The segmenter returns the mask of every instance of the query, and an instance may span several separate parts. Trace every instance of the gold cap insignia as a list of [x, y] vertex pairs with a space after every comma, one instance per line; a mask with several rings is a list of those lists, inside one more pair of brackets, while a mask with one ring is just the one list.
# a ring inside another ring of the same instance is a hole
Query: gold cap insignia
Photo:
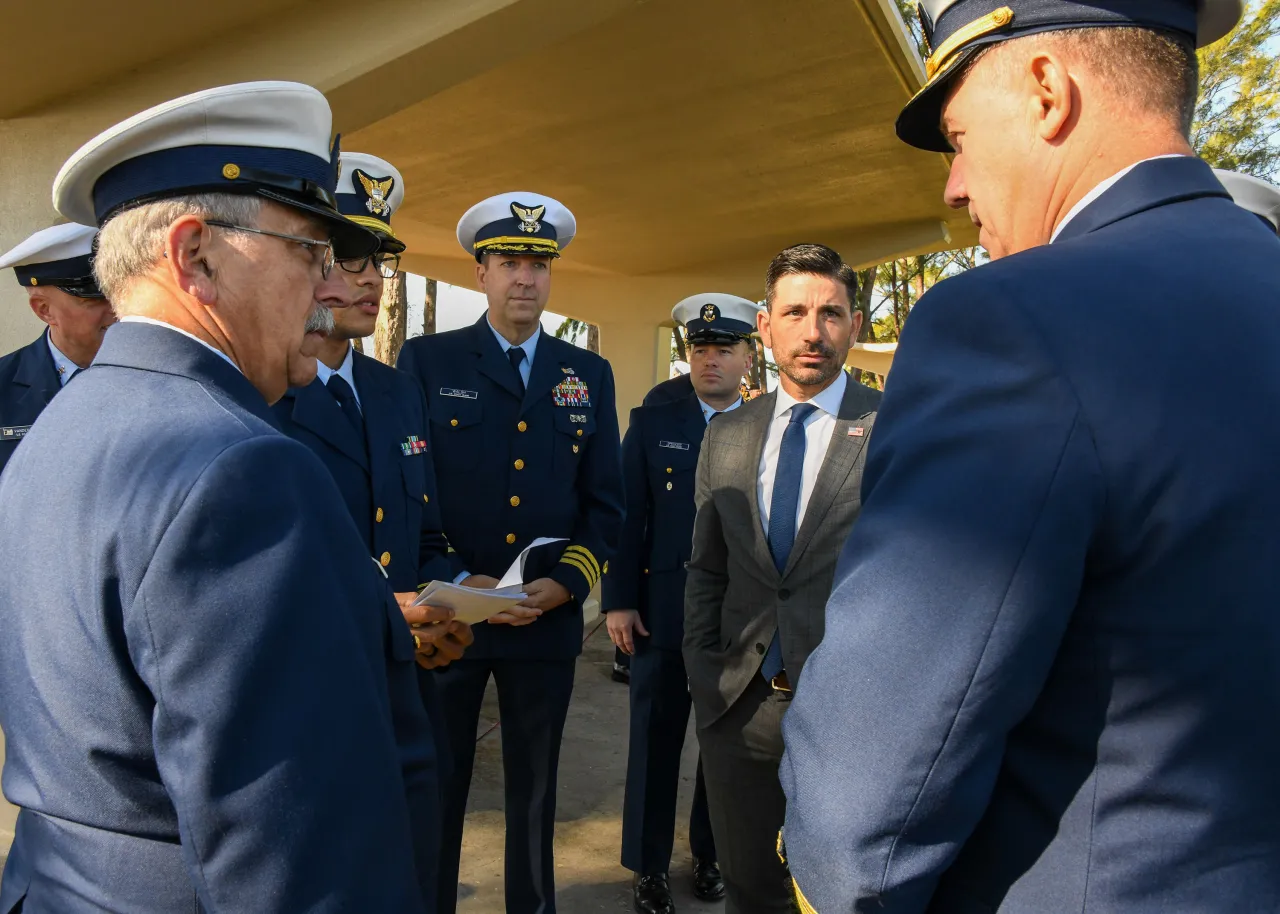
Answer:
[[381, 179], [375, 179], [356, 168], [353, 173], [363, 188], [367, 197], [365, 204], [367, 209], [372, 215], [388, 219], [392, 214], [392, 207], [389, 200], [394, 183], [394, 177], [388, 177]]
[[718, 309], [714, 304], [709, 303], [703, 306], [701, 313], [701, 317], [703, 321], [710, 323], [715, 321], [720, 317], [720, 313]]
[[540, 219], [545, 212], [546, 206], [529, 207], [513, 202], [510, 206], [512, 213], [521, 220], [520, 231], [530, 234], [538, 233], [541, 229]]

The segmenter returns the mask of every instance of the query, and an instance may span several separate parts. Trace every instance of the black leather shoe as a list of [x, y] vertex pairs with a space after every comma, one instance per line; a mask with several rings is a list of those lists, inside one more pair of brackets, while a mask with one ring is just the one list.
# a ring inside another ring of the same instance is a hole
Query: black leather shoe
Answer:
[[694, 880], [693, 891], [696, 898], [705, 901], [713, 901], [722, 899], [725, 895], [725, 886], [717, 861], [702, 861], [695, 858], [694, 863]]
[[663, 874], [636, 877], [633, 888], [633, 906], [637, 914], [674, 914], [675, 908], [669, 887], [668, 875]]
[[629, 684], [630, 680], [630, 673], [629, 668], [620, 664], [615, 661], [613, 668], [611, 677], [613, 681], [624, 684]]

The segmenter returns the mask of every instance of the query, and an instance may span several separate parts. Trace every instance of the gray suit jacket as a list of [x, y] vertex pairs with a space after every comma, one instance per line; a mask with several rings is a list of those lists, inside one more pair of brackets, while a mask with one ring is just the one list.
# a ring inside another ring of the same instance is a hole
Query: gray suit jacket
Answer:
[[711, 725], [736, 701], [759, 670], [773, 632], [779, 629], [784, 662], [794, 688], [807, 658], [824, 636], [825, 610], [840, 550], [861, 508], [860, 489], [866, 443], [871, 432], [881, 393], [849, 380], [841, 405], [838, 421], [784, 572], [778, 573], [763, 530], [757, 497], [758, 470], [777, 395], [771, 393], [716, 418], [707, 429], [697, 470], [695, 527], [686, 587], [684, 656], [699, 729]]

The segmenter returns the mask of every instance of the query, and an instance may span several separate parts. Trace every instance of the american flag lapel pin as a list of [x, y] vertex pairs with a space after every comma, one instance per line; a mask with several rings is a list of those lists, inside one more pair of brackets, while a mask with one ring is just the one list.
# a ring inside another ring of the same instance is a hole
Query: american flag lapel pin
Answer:
[[848, 428], [848, 436], [853, 437], [860, 437], [864, 435], [864, 428], [860, 426]]

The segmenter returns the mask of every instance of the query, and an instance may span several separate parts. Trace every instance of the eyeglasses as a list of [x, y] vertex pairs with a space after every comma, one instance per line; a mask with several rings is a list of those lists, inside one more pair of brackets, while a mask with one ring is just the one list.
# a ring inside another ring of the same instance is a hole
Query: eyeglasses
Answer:
[[387, 253], [375, 253], [362, 258], [350, 260], [342, 260], [338, 262], [344, 271], [354, 274], [362, 273], [371, 261], [375, 264], [380, 275], [384, 278], [390, 279], [394, 277], [398, 271], [400, 260], [399, 254]]
[[314, 253], [316, 248], [323, 248], [322, 258], [320, 263], [322, 278], [327, 279], [335, 262], [335, 256], [331, 240], [319, 240], [266, 230], [242, 226], [226, 222], [211, 220], [206, 220], [207, 225], [238, 231], [273, 237], [299, 244], [306, 247]]

